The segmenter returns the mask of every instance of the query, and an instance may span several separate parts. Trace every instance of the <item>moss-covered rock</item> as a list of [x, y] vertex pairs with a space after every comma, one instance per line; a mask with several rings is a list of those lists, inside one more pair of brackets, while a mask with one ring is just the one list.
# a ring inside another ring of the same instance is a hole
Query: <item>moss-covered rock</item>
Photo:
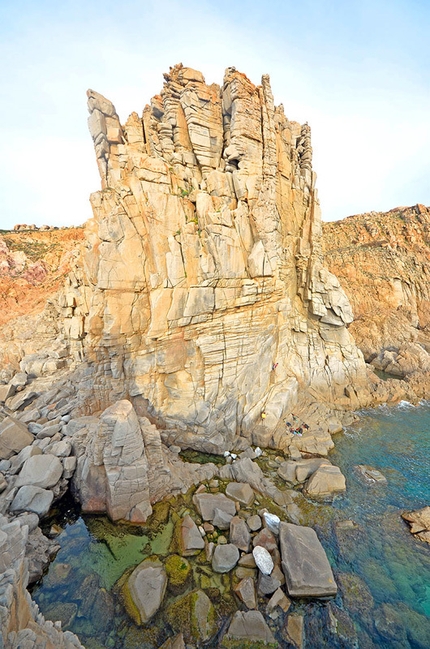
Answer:
[[168, 608], [166, 612], [166, 618], [172, 629], [176, 632], [182, 631], [186, 643], [201, 642], [205, 642], [211, 638], [217, 631], [216, 615], [214, 607], [208, 596], [201, 590], [195, 590], [175, 600]]
[[191, 571], [191, 565], [186, 559], [176, 554], [173, 554], [168, 557], [165, 563], [165, 567], [168, 579], [168, 586], [170, 591], [176, 594], [182, 593], [188, 582]]

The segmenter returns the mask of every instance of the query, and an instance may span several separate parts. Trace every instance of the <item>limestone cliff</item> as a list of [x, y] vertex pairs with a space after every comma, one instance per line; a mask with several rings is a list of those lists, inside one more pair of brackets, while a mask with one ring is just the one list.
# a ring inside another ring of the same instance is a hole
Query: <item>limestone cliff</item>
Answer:
[[378, 369], [406, 380], [406, 384], [397, 382], [409, 399], [430, 398], [430, 209], [422, 205], [411, 207], [398, 207], [386, 213], [373, 212], [349, 217], [336, 223], [326, 223], [323, 228], [324, 236], [325, 259], [328, 266], [340, 279], [353, 307], [355, 319], [349, 328], [368, 362]]
[[85, 372], [75, 378], [82, 395], [100, 410], [119, 398], [138, 397], [146, 401], [148, 414], [158, 425], [221, 445], [238, 433], [247, 436], [259, 425], [270, 437], [281, 419], [300, 403], [319, 402], [338, 409], [354, 408], [368, 399], [364, 388], [359, 401], [355, 392], [366, 384], [365, 363], [346, 327], [353, 319], [350, 304], [337, 279], [322, 263], [320, 208], [315, 187], [309, 126], [287, 120], [282, 105], [275, 108], [268, 75], [258, 87], [233, 68], [227, 69], [222, 86], [206, 84], [201, 73], [178, 64], [169, 70], [161, 94], [153, 98], [141, 116], [134, 112], [122, 126], [112, 103], [94, 91], [88, 91], [89, 123], [103, 188], [91, 196], [94, 218], [87, 224], [83, 251], [61, 299], [66, 334], [78, 362], [85, 361]]

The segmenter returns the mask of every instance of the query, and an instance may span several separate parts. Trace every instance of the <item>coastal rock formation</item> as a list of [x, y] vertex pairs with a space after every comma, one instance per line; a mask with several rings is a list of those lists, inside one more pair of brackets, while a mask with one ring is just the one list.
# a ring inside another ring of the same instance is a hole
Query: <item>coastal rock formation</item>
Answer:
[[430, 209], [421, 204], [411, 207], [399, 207], [384, 213], [373, 212], [349, 217], [336, 223], [327, 223], [323, 225], [325, 257], [326, 265], [339, 277], [352, 305], [355, 317], [350, 329], [366, 360], [375, 368], [404, 381], [387, 381], [385, 385], [378, 384], [373, 396], [381, 402], [393, 399], [407, 398], [412, 401], [430, 396]]
[[39, 611], [26, 589], [29, 576], [26, 556], [26, 547], [29, 529], [25, 522], [21, 525], [19, 520], [9, 521], [4, 516], [0, 516], [0, 645], [6, 649], [20, 649], [36, 647], [44, 647], [48, 649], [84, 649], [76, 636], [69, 631], [61, 632], [61, 623], [46, 621]]
[[309, 126], [287, 120], [282, 106], [275, 107], [267, 74], [258, 87], [233, 68], [227, 69], [222, 87], [206, 84], [201, 73], [178, 64], [166, 74], [163, 89], [139, 115], [135, 112], [122, 125], [112, 103], [94, 91], [88, 91], [89, 123], [103, 188], [90, 197], [95, 218], [87, 224], [83, 252], [62, 297], [65, 332], [78, 363], [86, 360], [85, 376], [75, 375], [82, 399], [105, 408], [113, 398], [144, 398], [150, 419], [167, 429], [184, 432], [174, 443], [208, 450], [209, 440], [219, 453], [236, 434], [249, 435], [256, 426], [273, 433], [279, 421], [299, 403], [324, 403], [341, 411], [367, 402], [365, 364], [346, 327], [352, 320], [351, 306], [336, 277], [322, 265], [320, 210], [315, 187]]

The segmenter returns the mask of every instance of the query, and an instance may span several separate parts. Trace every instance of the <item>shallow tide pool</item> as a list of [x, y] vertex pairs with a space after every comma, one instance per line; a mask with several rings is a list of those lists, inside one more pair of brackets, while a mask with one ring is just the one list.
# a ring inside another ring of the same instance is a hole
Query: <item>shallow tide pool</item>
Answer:
[[[305, 613], [306, 649], [333, 647], [388, 647], [396, 649], [428, 649], [430, 645], [430, 546], [415, 540], [400, 515], [404, 511], [430, 505], [430, 404], [414, 408], [405, 403], [395, 408], [381, 408], [361, 413], [360, 421], [335, 438], [336, 448], [330, 456], [331, 461], [339, 466], [347, 479], [347, 494], [334, 500], [332, 515], [325, 516], [325, 505], [312, 505], [316, 523], [315, 528], [330, 558], [340, 589], [332, 609], [325, 603], [296, 602], [291, 609]], [[124, 573], [150, 555], [167, 556], [173, 530], [172, 518], [166, 517], [155, 529], [112, 525], [105, 517], [80, 516], [75, 508], [66, 505], [56, 518], [63, 530], [58, 537], [61, 548], [47, 574], [33, 589], [33, 596], [47, 619], [61, 619], [64, 627], [77, 633], [88, 649], [111, 647], [118, 649], [151, 648], [159, 646], [169, 634], [160, 611], [147, 630], [135, 626], [122, 606], [118, 583]], [[366, 485], [354, 469], [356, 464], [368, 464], [380, 470], [388, 480], [387, 484]], [[196, 565], [192, 568], [197, 581], [200, 568]], [[187, 503], [177, 502], [172, 507], [185, 508]]]

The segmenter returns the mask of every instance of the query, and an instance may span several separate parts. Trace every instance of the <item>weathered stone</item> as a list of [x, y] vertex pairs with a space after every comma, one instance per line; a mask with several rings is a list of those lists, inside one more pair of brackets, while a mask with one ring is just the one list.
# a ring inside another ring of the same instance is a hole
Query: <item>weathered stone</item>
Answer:
[[280, 545], [282, 560], [282, 564], [289, 596], [297, 597], [325, 597], [337, 595], [337, 588], [331, 568], [324, 550], [314, 530], [310, 528], [281, 522], [280, 527]]
[[232, 645], [232, 641], [243, 642], [242, 646], [253, 643], [260, 643], [264, 646], [276, 647], [279, 646], [265, 621], [262, 614], [258, 611], [249, 611], [247, 612], [237, 611], [234, 615], [227, 632], [221, 642], [220, 648], [230, 649]]
[[128, 611], [136, 623], [142, 625], [147, 623], [155, 614], [161, 606], [165, 593], [167, 585], [167, 576], [163, 565], [159, 561], [145, 560], [135, 568], [124, 587], [125, 603]]
[[430, 543], [430, 505], [425, 507], [411, 512], [404, 512], [401, 517], [409, 523], [411, 533], [421, 540]]
[[212, 560], [212, 568], [214, 572], [223, 573], [231, 571], [236, 565], [239, 559], [239, 551], [237, 547], [230, 543], [231, 544], [217, 545], [215, 548]]
[[313, 473], [311, 477], [305, 485], [304, 494], [312, 498], [319, 499], [332, 499], [336, 494], [343, 493], [346, 489], [346, 485], [345, 478], [338, 467], [323, 465]]
[[292, 644], [295, 649], [303, 649], [304, 643], [304, 618], [303, 614], [294, 613], [289, 615], [288, 615], [285, 626], [285, 634], [288, 641]]
[[178, 633], [174, 638], [170, 638], [165, 641], [161, 646], [160, 649], [186, 649], [184, 641], [184, 638], [182, 633]]
[[215, 609], [209, 597], [201, 590], [197, 590], [187, 594], [174, 601], [168, 608], [166, 612], [166, 619], [175, 632], [182, 632], [186, 643], [200, 643], [208, 641], [217, 631]]
[[225, 493], [229, 497], [247, 506], [251, 505], [254, 499], [255, 495], [252, 489], [249, 484], [245, 483], [238, 483], [232, 482], [227, 485]]
[[260, 571], [258, 578], [258, 593], [262, 595], [269, 595], [273, 593], [278, 590], [285, 580], [281, 570], [279, 566], [275, 566], [270, 575], [266, 575]]
[[235, 586], [234, 591], [239, 597], [248, 609], [257, 609], [257, 599], [254, 579], [251, 577], [245, 577]]
[[231, 521], [233, 517], [230, 513], [226, 512], [219, 508], [215, 508], [213, 517], [212, 522], [214, 526], [221, 530], [225, 530], [230, 528]]
[[196, 524], [189, 515], [185, 515], [180, 524], [180, 528], [181, 538], [180, 536], [181, 554], [184, 556], [191, 556], [197, 554], [205, 547], [204, 540]]
[[267, 605], [267, 611], [269, 615], [272, 619], [277, 619], [279, 612], [287, 612], [291, 605], [291, 601], [284, 593], [281, 588], [278, 588], [273, 594], [269, 601]]
[[63, 471], [63, 467], [60, 460], [56, 456], [49, 454], [44, 455], [35, 455], [29, 458], [24, 464], [16, 482], [16, 486], [30, 485], [43, 488], [43, 489], [55, 486], [62, 476]]
[[254, 547], [252, 554], [254, 558], [255, 563], [263, 575], [269, 575], [273, 572], [274, 564], [271, 556], [267, 549], [258, 545]]
[[231, 519], [230, 524], [230, 543], [234, 544], [238, 549], [247, 552], [249, 551], [250, 541], [250, 534], [246, 522], [242, 519], [236, 516]]
[[280, 518], [276, 515], [268, 512], [264, 512], [263, 514], [263, 518], [266, 526], [271, 532], [277, 535], [279, 534], [279, 530]]
[[246, 521], [246, 522], [248, 526], [251, 531], [257, 531], [261, 529], [262, 523], [260, 516], [256, 515], [251, 515], [253, 516], [248, 517]]
[[35, 486], [22, 486], [18, 491], [13, 500], [10, 506], [10, 511], [15, 512], [27, 511], [36, 513], [38, 516], [43, 517], [48, 513], [52, 503], [54, 495], [52, 491]]
[[215, 514], [215, 510], [218, 509], [233, 517], [236, 513], [236, 508], [234, 502], [223, 494], [215, 494], [202, 493], [193, 495], [193, 500], [200, 514], [205, 521], [213, 521]]
[[34, 440], [33, 436], [28, 431], [27, 426], [18, 420], [11, 417], [6, 417], [0, 424], [0, 459], [9, 459], [13, 455], [20, 452], [25, 447], [32, 444]]

